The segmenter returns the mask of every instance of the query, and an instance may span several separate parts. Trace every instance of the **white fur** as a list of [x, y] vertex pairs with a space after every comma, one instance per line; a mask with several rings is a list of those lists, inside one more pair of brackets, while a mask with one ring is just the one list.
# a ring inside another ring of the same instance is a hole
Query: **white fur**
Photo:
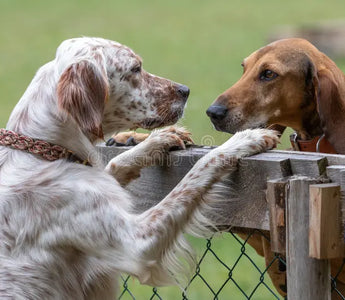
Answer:
[[[238, 133], [226, 143], [203, 157], [169, 195], [156, 206], [140, 215], [132, 214], [131, 197], [112, 176], [117, 177], [123, 185], [130, 180], [123, 180], [123, 173], [139, 170], [143, 167], [135, 158], [140, 156], [151, 164], [156, 163], [151, 158], [152, 152], [158, 149], [164, 153], [172, 146], [179, 142], [177, 136], [164, 130], [156, 132], [144, 142], [128, 152], [113, 159], [106, 168], [107, 172], [103, 171], [101, 163], [97, 158], [94, 141], [88, 133], [83, 131], [68, 113], [60, 110], [57, 104], [56, 87], [62, 73], [72, 64], [82, 60], [88, 60], [104, 73], [109, 85], [109, 97], [104, 111], [103, 128], [105, 135], [127, 127], [135, 127], [146, 118], [157, 117], [157, 109], [149, 107], [157, 100], [146, 94], [150, 87], [144, 78], [136, 88], [120, 79], [133, 62], [137, 63], [138, 57], [129, 49], [117, 43], [101, 39], [82, 38], [66, 41], [59, 47], [56, 58], [40, 69], [12, 113], [7, 128], [29, 136], [62, 145], [74, 151], [82, 158], [90, 158], [93, 168], [61, 160], [50, 162], [21, 151], [0, 146], [0, 299], [114, 299], [117, 287], [116, 278], [121, 271], [137, 277], [143, 283], [152, 285], [179, 284], [176, 275], [187, 271], [180, 259], [192, 262], [189, 248], [183, 239], [183, 231], [206, 232], [206, 226], [210, 221], [203, 215], [208, 205], [201, 197], [223, 176], [236, 169], [235, 159], [272, 147], [276, 140], [276, 135], [269, 131], [260, 129]], [[148, 110], [126, 112], [127, 106], [132, 100]], [[177, 107], [183, 110], [184, 103], [178, 97], [169, 105]], [[174, 83], [157, 77], [161, 89]], [[121, 126], [121, 114], [111, 114], [115, 108], [126, 113]], [[123, 99], [120, 106], [116, 101], [119, 97]], [[120, 66], [122, 71], [115, 69]], [[95, 52], [98, 58], [96, 63]]]

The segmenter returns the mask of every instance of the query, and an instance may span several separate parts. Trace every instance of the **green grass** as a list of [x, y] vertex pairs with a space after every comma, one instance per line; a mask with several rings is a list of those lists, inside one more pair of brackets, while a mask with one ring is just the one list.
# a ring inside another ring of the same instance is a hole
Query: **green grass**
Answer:
[[[228, 138], [228, 134], [215, 132], [205, 114], [205, 110], [219, 94], [234, 83], [242, 73], [240, 62], [254, 50], [266, 44], [268, 34], [281, 25], [295, 25], [308, 24], [318, 21], [343, 18], [345, 9], [345, 2], [341, 0], [292, 0], [288, 1], [266, 0], [176, 0], [172, 1], [144, 0], [102, 0], [61, 0], [57, 1], [43, 0], [0, 0], [0, 127], [4, 127], [12, 109], [25, 90], [37, 69], [43, 64], [53, 58], [57, 47], [62, 40], [77, 36], [99, 36], [118, 41], [131, 47], [144, 58], [144, 66], [146, 70], [188, 85], [192, 89], [185, 116], [181, 123], [191, 130], [197, 143], [211, 141], [215, 144], [220, 144]], [[235, 245], [229, 239], [215, 244], [215, 248], [226, 260], [236, 256]], [[225, 275], [210, 261], [204, 269], [215, 282]], [[245, 267], [242, 273], [238, 274], [242, 285], [249, 285], [256, 281]], [[228, 290], [223, 299], [242, 299], [240, 295]], [[166, 299], [178, 299], [176, 290], [168, 289]], [[149, 299], [140, 287], [140, 299]], [[210, 299], [201, 293], [192, 299]], [[263, 293], [253, 299], [270, 299]], [[286, 135], [285, 135], [282, 147], [287, 148]], [[339, 66], [345, 70], [345, 61], [341, 61]], [[257, 258], [258, 263], [263, 264], [262, 258]], [[196, 292], [203, 289], [195, 288]]]
[[345, 7], [345, 2], [341, 0], [331, 0], [326, 2], [321, 0], [292, 1], [254, 0], [217, 0], [213, 1], [199, 0], [179, 0], [169, 1], [147, 0], [106, 1], [86, 0], [71, 1], [65, 0], [54, 1], [46, 0], [0, 0], [0, 9], [0, 96], [1, 105], [0, 118], [0, 126], [4, 126], [13, 107], [24, 91], [38, 67], [53, 58], [56, 48], [61, 41], [67, 38], [84, 35], [89, 36], [99, 36], [115, 40], [130, 46], [144, 58], [144, 67], [152, 73], [158, 74], [188, 85], [192, 89], [183, 124], [192, 130], [196, 142], [200, 144], [204, 136], [212, 136], [216, 145], [228, 138], [228, 134], [215, 132], [204, 111], [216, 97], [239, 78], [242, 71], [240, 64], [243, 58], [266, 43], [267, 35], [278, 26], [288, 24], [308, 24], [316, 21], [342, 18]]
[[[236, 263], [237, 259], [241, 256], [241, 244], [236, 241], [230, 234], [223, 234], [222, 236], [212, 239], [211, 248], [220, 260], [228, 266], [233, 267], [232, 277], [245, 293], [249, 296], [259, 283], [261, 274], [257, 270], [255, 266], [243, 255], [240, 260]], [[200, 266], [200, 273], [214, 291], [217, 292], [228, 278], [229, 274], [228, 269], [221, 265], [219, 261], [209, 252], [208, 253]], [[188, 299], [192, 299], [208, 300], [213, 299], [212, 294], [200, 278], [197, 278], [187, 290]], [[231, 280], [229, 281], [222, 290], [218, 297], [219, 300], [246, 299], [242, 293]], [[130, 279], [128, 283], [129, 290], [139, 299], [149, 299], [152, 294], [152, 287], [140, 286], [136, 280]], [[158, 288], [158, 294], [164, 299], [181, 299], [182, 291], [174, 287], [166, 287], [164, 288]], [[277, 299], [261, 284], [251, 299], [262, 300]], [[254, 260], [256, 265], [261, 271], [265, 270], [265, 265], [263, 259], [259, 259], [255, 251], [249, 245], [245, 245], [245, 253]], [[194, 238], [190, 238], [191, 243], [197, 250], [200, 258], [206, 248], [206, 240]], [[272, 290], [275, 291], [270, 281], [269, 276], [265, 275], [264, 282], [269, 285]], [[125, 294], [124, 300], [132, 298]]]

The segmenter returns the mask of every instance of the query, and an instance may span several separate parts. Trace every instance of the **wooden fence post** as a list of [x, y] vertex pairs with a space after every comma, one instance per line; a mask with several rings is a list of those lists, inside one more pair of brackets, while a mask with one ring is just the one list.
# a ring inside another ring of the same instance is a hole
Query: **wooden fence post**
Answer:
[[309, 256], [319, 259], [329, 259], [342, 257], [344, 252], [344, 243], [342, 237], [341, 218], [340, 203], [340, 184], [328, 183], [326, 184], [318, 184], [310, 186], [310, 204], [309, 209], [310, 213], [309, 224]]
[[270, 233], [271, 251], [278, 253], [285, 254], [286, 248], [286, 218], [285, 214], [286, 200], [286, 191], [288, 183], [286, 179], [279, 179], [277, 180], [273, 180], [267, 181], [267, 189], [266, 196], [268, 203], [269, 212], [270, 220]]
[[286, 251], [287, 255], [287, 289], [289, 299], [318, 300], [331, 300], [330, 267], [329, 260], [320, 260], [309, 257], [309, 185], [317, 182], [304, 177], [297, 177], [289, 180], [289, 188], [287, 200], [287, 207], [286, 211], [287, 217], [287, 247]]

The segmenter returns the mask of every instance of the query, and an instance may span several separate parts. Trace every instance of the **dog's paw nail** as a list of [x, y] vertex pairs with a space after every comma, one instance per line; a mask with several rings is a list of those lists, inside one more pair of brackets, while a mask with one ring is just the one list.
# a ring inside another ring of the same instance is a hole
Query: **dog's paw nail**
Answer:
[[132, 136], [128, 138], [125, 145], [128, 146], [134, 146], [138, 144], [134, 138], [134, 136], [133, 138]]
[[116, 142], [114, 138], [110, 138], [106, 143], [106, 146], [113, 146]]

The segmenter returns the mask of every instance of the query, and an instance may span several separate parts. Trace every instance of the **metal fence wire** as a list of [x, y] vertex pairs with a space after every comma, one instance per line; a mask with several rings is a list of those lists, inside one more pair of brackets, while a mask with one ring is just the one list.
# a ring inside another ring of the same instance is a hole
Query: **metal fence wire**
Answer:
[[[286, 268], [285, 258], [279, 254], [275, 254], [271, 262], [267, 264], [257, 264], [258, 258], [253, 256], [258, 256], [247, 242], [250, 237], [254, 234], [259, 234], [268, 240], [267, 236], [259, 230], [252, 229], [245, 240], [240, 238], [231, 230], [228, 233], [232, 241], [231, 245], [239, 248], [239, 255], [231, 261], [232, 263], [226, 262], [213, 247], [214, 239], [205, 240], [205, 247], [196, 267], [195, 272], [184, 291], [180, 291], [176, 286], [178, 292], [174, 294], [180, 296], [167, 296], [163, 296], [163, 292], [165, 288], [151, 288], [151, 292], [143, 294], [142, 291], [137, 289], [138, 283], [135, 283], [130, 276], [121, 275], [122, 283], [122, 290], [117, 300], [144, 300], [148, 299], [159, 300], [192, 300], [196, 299], [201, 300], [221, 300], [262, 299], [266, 300], [275, 299], [288, 299], [283, 297], [276, 291], [271, 282], [268, 271], [276, 261], [279, 263], [279, 268]], [[203, 266], [210, 257], [215, 264], [212, 272], [224, 271], [226, 275], [222, 278], [222, 282], [212, 283], [208, 280], [212, 275], [205, 273]], [[345, 267], [345, 260], [336, 275], [331, 278], [332, 296], [336, 295], [341, 299], [345, 300], [345, 296], [337, 289], [337, 277], [342, 272]], [[257, 278], [255, 282], [248, 284], [243, 284], [243, 271], [250, 278]], [[202, 284], [203, 296], [195, 298], [189, 295], [193, 294], [193, 289], [199, 289]], [[244, 260], [247, 266], [245, 270], [241, 270], [242, 263]], [[238, 274], [242, 272], [242, 279], [238, 279]], [[249, 276], [248, 272], [255, 273]], [[207, 293], [203, 292], [207, 289]], [[235, 296], [231, 291], [235, 292]]]

